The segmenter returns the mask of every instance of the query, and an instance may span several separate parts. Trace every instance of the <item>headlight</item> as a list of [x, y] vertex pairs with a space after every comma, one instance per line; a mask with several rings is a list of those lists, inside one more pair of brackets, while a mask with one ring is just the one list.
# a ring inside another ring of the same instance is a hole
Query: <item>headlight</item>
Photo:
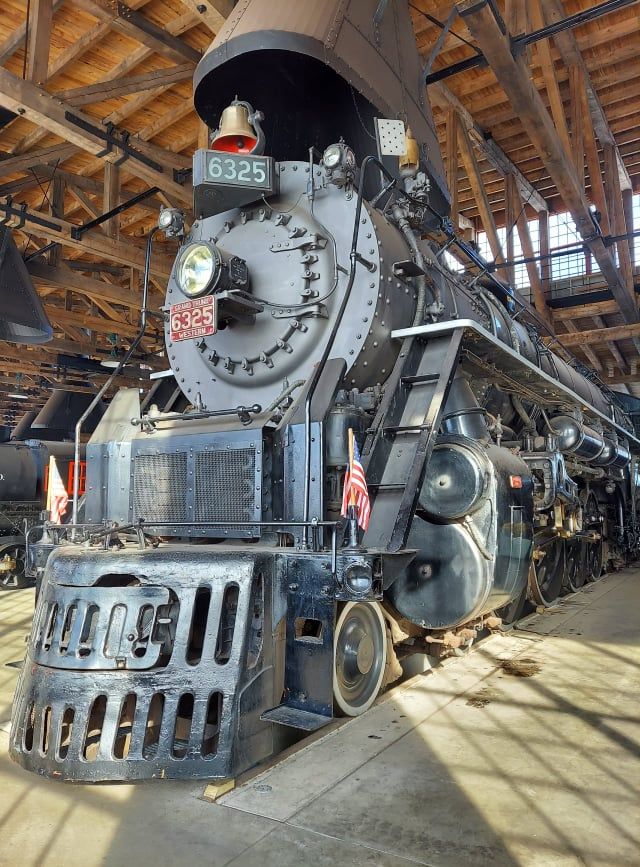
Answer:
[[326, 168], [332, 170], [339, 166], [342, 160], [343, 152], [342, 148], [339, 144], [335, 144], [328, 147], [323, 154], [322, 162]]
[[214, 246], [203, 242], [197, 242], [187, 246], [180, 255], [177, 270], [177, 282], [182, 292], [188, 297], [192, 298], [204, 294], [214, 282], [220, 268], [220, 257]]
[[345, 573], [345, 584], [350, 593], [356, 596], [364, 596], [371, 592], [373, 585], [373, 580], [372, 571], [369, 565], [365, 563], [358, 563], [348, 567]]

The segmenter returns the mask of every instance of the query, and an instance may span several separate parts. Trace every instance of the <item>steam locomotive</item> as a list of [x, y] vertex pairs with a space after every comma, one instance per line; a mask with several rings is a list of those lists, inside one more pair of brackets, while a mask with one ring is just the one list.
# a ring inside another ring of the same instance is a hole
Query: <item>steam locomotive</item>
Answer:
[[[173, 374], [189, 405], [184, 412], [141, 409], [137, 390], [119, 391], [87, 446], [86, 527], [49, 559], [14, 706], [10, 752], [23, 767], [57, 779], [86, 780], [234, 776], [273, 753], [284, 730], [318, 730], [336, 715], [365, 712], [410, 654], [444, 655], [466, 647], [478, 632], [518, 616], [527, 599], [545, 606], [637, 552], [636, 463], [640, 442], [615, 397], [574, 362], [553, 353], [541, 336], [540, 322], [508, 286], [485, 271], [454, 275], [442, 255], [451, 246], [481, 267], [474, 251], [457, 240], [447, 217], [449, 199], [406, 2], [324, 0], [313, 4], [241, 2], [196, 70], [195, 107], [213, 132], [210, 148], [194, 154], [194, 222], [187, 230], [178, 211], [161, 212], [159, 227], [180, 241], [164, 309], [167, 352]], [[359, 446], [372, 508], [364, 535], [354, 509], [343, 518], [341, 505], [350, 430]]]
[[[73, 484], [74, 462], [73, 428], [77, 419], [88, 403], [87, 395], [55, 389], [41, 410], [28, 411], [11, 432], [7, 429], [0, 440], [0, 591], [19, 589], [33, 585], [35, 578], [32, 564], [27, 562], [26, 538], [27, 532], [35, 540], [39, 534], [37, 529], [43, 512], [47, 507], [48, 477], [50, 458], [54, 457], [63, 483], [69, 491]], [[80, 467], [80, 484], [83, 492], [84, 460]], [[90, 429], [96, 425], [93, 418]]]

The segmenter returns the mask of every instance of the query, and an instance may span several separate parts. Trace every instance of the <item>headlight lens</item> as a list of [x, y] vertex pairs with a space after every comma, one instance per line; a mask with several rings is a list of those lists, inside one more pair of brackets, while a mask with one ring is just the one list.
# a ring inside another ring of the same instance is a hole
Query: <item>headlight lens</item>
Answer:
[[212, 246], [198, 241], [188, 246], [181, 254], [177, 270], [177, 282], [182, 292], [188, 297], [192, 298], [203, 294], [210, 286], [215, 278], [219, 263], [219, 256]]
[[324, 152], [322, 160], [325, 167], [330, 170], [336, 168], [342, 160], [342, 148], [337, 143], [328, 147]]

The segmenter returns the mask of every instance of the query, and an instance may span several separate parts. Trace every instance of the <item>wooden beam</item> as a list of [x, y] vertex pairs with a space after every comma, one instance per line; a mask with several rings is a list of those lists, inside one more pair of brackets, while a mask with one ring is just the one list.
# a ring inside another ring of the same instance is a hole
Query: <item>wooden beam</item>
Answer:
[[[588, 108], [587, 93], [587, 82], [582, 74], [580, 91], [581, 111], [584, 119], [583, 138], [591, 191], [591, 198], [600, 214], [600, 225], [604, 234], [610, 234], [610, 221], [597, 144]], [[573, 69], [579, 69], [575, 65]]]
[[[13, 30], [11, 34], [0, 47], [0, 65], [2, 65], [22, 46], [25, 41], [27, 33], [27, 23], [26, 20], [23, 24]], [[54, 0], [53, 5], [53, 12], [60, 8], [65, 0]]]
[[[460, 152], [465, 170], [477, 205], [484, 230], [486, 232], [492, 254], [496, 263], [504, 261], [504, 256], [493, 216], [482, 180], [481, 175], [471, 142], [465, 128], [459, 119], [458, 139]], [[505, 269], [500, 269], [506, 278]]]
[[458, 149], [457, 136], [458, 122], [456, 112], [452, 105], [446, 109], [446, 130], [445, 134], [446, 142], [446, 152], [445, 163], [447, 180], [451, 198], [451, 219], [457, 230], [458, 224]]
[[[628, 370], [628, 366], [619, 349], [615, 342], [611, 341], [607, 341], [606, 344], [610, 352], [621, 371], [625, 372]], [[593, 321], [596, 326], [601, 329], [606, 329], [607, 327], [601, 316], [597, 315], [593, 317]]]
[[617, 303], [613, 300], [609, 300], [571, 307], [554, 309], [553, 314], [554, 320], [559, 322], [572, 321], [583, 318], [591, 318], [595, 316], [612, 315], [620, 312]]
[[[113, 162], [120, 156], [115, 148], [104, 155], [105, 137], [108, 132], [106, 125], [71, 108], [34, 85], [13, 75], [5, 69], [0, 69], [0, 105], [23, 116], [31, 122], [44, 127], [74, 145], [96, 156], [103, 155], [105, 160]], [[156, 185], [176, 196], [182, 202], [190, 205], [192, 196], [191, 189], [184, 187], [173, 180], [171, 169], [166, 166], [170, 159], [166, 151], [132, 136], [130, 142], [133, 147], [152, 160], [153, 166], [144, 160], [132, 157], [127, 160], [127, 170], [151, 185]]]
[[[563, 103], [556, 74], [549, 41], [544, 39], [536, 43], [537, 56], [543, 76], [547, 96], [549, 100], [552, 119], [561, 143], [567, 156], [571, 154], [571, 142]], [[530, 12], [532, 24], [536, 29], [540, 29], [544, 24], [544, 19], [539, 0], [530, 0]]]
[[[26, 265], [36, 287], [52, 287], [58, 289], [68, 289], [91, 299], [98, 298], [108, 302], [125, 306], [132, 309], [139, 309], [141, 301], [141, 294], [84, 275], [80, 272], [74, 271], [62, 265], [55, 268], [31, 259]], [[90, 270], [90, 263], [87, 263], [87, 270]]]
[[200, 18], [213, 35], [217, 35], [224, 24], [226, 20], [233, 10], [234, 4], [233, 0], [181, 0], [184, 4], [198, 14]]
[[49, 53], [53, 15], [53, 0], [31, 0], [29, 20], [28, 24], [29, 28], [27, 49], [28, 59], [27, 73], [29, 80], [37, 84], [47, 80]]
[[163, 88], [179, 82], [192, 79], [194, 68], [192, 63], [186, 63], [170, 67], [154, 70], [146, 74], [135, 76], [125, 76], [59, 92], [54, 95], [58, 98], [75, 107], [121, 97], [129, 94]]
[[[49, 212], [52, 217], [57, 218], [64, 217], [65, 180], [60, 176], [54, 175], [50, 186], [49, 197]], [[53, 266], [58, 266], [61, 256], [61, 247], [57, 245], [50, 250], [48, 255], [49, 263]]]
[[132, 325], [122, 322], [115, 322], [105, 318], [88, 314], [82, 310], [69, 311], [51, 304], [44, 304], [45, 310], [50, 320], [63, 327], [68, 326], [81, 328], [108, 335], [113, 333], [126, 338], [134, 338], [139, 330], [137, 325]]
[[570, 106], [571, 128], [571, 152], [573, 157], [576, 174], [579, 183], [584, 189], [585, 183], [585, 173], [584, 120], [582, 112], [582, 97], [583, 87], [580, 69], [576, 66], [571, 66], [569, 70], [570, 82]]
[[[513, 210], [515, 214], [516, 223], [524, 257], [530, 260], [535, 259], [535, 253], [529, 229], [525, 208], [516, 185], [512, 183], [511, 191], [514, 198], [513, 203]], [[526, 267], [532, 292], [532, 299], [537, 313], [549, 326], [553, 331], [553, 323], [547, 305], [540, 276], [535, 261], [527, 261]]]
[[[71, 196], [88, 215], [91, 219], [95, 219], [101, 216], [102, 211], [98, 204], [92, 201], [81, 189], [74, 186], [68, 185], [67, 190]], [[98, 226], [106, 235], [106, 228], [104, 223]]]
[[[608, 144], [616, 146], [614, 137], [596, 91], [591, 82], [588, 70], [583, 58], [575, 35], [572, 30], [564, 30], [555, 34], [553, 39], [564, 62], [569, 68], [575, 66], [581, 69], [583, 77], [586, 82], [589, 111], [592, 124], [598, 139], [602, 145]], [[565, 11], [561, 0], [541, 0], [543, 15], [543, 24], [555, 23], [565, 18]], [[616, 157], [621, 189], [630, 188], [632, 184], [626, 169], [618, 151], [616, 151]]]
[[535, 188], [489, 135], [481, 128], [455, 95], [442, 83], [442, 82], [438, 82], [429, 86], [428, 93], [431, 102], [446, 112], [453, 107], [462, 125], [476, 146], [490, 164], [505, 178], [508, 174], [513, 174], [522, 198], [537, 211], [548, 210], [548, 206], [544, 199]]
[[[585, 345], [586, 346], [575, 347], [581, 349], [595, 370], [601, 373], [604, 369], [598, 357], [590, 347]], [[570, 320], [568, 320], [563, 323], [570, 334], [579, 333], [576, 325]], [[558, 337], [561, 343], [565, 342], [566, 334], [559, 334]]]
[[[517, 192], [513, 175], [510, 174], [505, 177], [505, 219], [506, 241], [506, 256], [508, 262], [512, 262], [515, 257], [514, 246], [514, 235], [516, 227], [516, 213], [515, 209]], [[509, 265], [507, 269], [508, 279], [510, 285], [515, 286], [515, 269], [513, 265]]]
[[[624, 218], [625, 232], [631, 234], [634, 230], [633, 207], [633, 201], [634, 193], [632, 188], [622, 190], [622, 199]], [[636, 239], [633, 238], [628, 241], [629, 247], [632, 270], [636, 268]]]
[[79, 148], [75, 144], [63, 143], [16, 156], [0, 155], [0, 176], [8, 176], [18, 172], [30, 170], [39, 165], [57, 164], [64, 161], [78, 152]]
[[[605, 182], [605, 191], [607, 199], [610, 225], [614, 235], [623, 235], [627, 232], [619, 174], [617, 169], [616, 150], [615, 146], [607, 144], [604, 148]], [[627, 240], [616, 243], [620, 271], [625, 284], [633, 292], [633, 272], [631, 262], [629, 244]]]
[[561, 339], [564, 344], [568, 346], [592, 345], [612, 341], [630, 339], [640, 336], [640, 323], [636, 323], [617, 326], [581, 331], [573, 335], [563, 335]]
[[74, 0], [75, 5], [97, 18], [99, 21], [108, 22], [113, 29], [141, 43], [155, 52], [177, 63], [181, 63], [186, 60], [196, 65], [202, 54], [164, 29], [156, 25], [141, 13], [129, 7], [120, 0]]
[[637, 322], [639, 317], [635, 297], [621, 280], [610, 252], [594, 229], [590, 207], [576, 177], [574, 168], [559, 139], [552, 121], [524, 66], [512, 56], [509, 43], [502, 32], [491, 8], [485, 4], [478, 5], [476, 0], [460, 0], [458, 7], [473, 37], [484, 54], [542, 160], [567, 208], [571, 213], [578, 231], [589, 247], [627, 322]]
[[[104, 213], [111, 211], [120, 203], [120, 167], [112, 163], [106, 162], [104, 170], [104, 188], [103, 203]], [[110, 237], [117, 238], [119, 235], [119, 222], [117, 216], [105, 222], [106, 232]]]
[[549, 233], [549, 215], [548, 211], [541, 211], [538, 215], [539, 238], [540, 264], [540, 275], [542, 290], [545, 298], [550, 296], [551, 288], [551, 260], [546, 258], [549, 254], [550, 250]]
[[[50, 78], [63, 71], [95, 43], [99, 42], [110, 29], [109, 22], [103, 22], [87, 31], [81, 36], [66, 50], [51, 61], [49, 71]], [[102, 75], [103, 80], [111, 80], [125, 75], [153, 55], [153, 50], [141, 45], [140, 48], [131, 52], [118, 64]], [[168, 86], [158, 89], [151, 95], [147, 92], [128, 100], [125, 105], [104, 118], [104, 122], [112, 122], [117, 126], [127, 117], [139, 110], [152, 100], [157, 98]], [[190, 12], [169, 21], [165, 26], [166, 31], [173, 35], [179, 35], [195, 25], [194, 14]], [[11, 152], [20, 153], [30, 149], [46, 135], [48, 131], [36, 128], [15, 145]]]

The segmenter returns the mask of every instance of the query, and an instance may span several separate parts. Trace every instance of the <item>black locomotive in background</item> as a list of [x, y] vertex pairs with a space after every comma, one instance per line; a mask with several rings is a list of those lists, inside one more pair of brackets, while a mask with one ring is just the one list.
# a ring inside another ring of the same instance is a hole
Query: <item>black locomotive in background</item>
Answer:
[[[479, 634], [519, 615], [528, 600], [544, 606], [637, 554], [636, 463], [640, 442], [618, 399], [569, 357], [552, 352], [542, 338], [540, 321], [511, 288], [489, 274], [473, 250], [458, 240], [448, 219], [449, 197], [406, 2], [316, 0], [314, 4], [250, 0], [239, 4], [196, 70], [194, 96], [197, 112], [213, 131], [210, 148], [194, 156], [194, 219], [187, 227], [178, 211], [162, 211], [158, 227], [180, 242], [164, 306], [167, 357], [188, 408], [183, 412], [141, 407], [137, 389], [118, 392], [87, 446], [86, 520], [49, 559], [14, 707], [10, 749], [15, 760], [42, 775], [74, 780], [233, 776], [275, 752], [285, 729], [318, 730], [338, 713], [356, 715], [365, 711], [411, 656], [434, 657], [462, 650]], [[340, 506], [351, 432], [356, 436], [371, 500], [371, 518], [364, 534]], [[454, 275], [443, 260], [448, 247], [474, 267]]]
[[[42, 516], [47, 507], [48, 477], [51, 457], [55, 458], [57, 469], [68, 492], [73, 488], [74, 458], [73, 436], [75, 424], [92, 398], [88, 395], [56, 389], [40, 411], [28, 411], [13, 430], [3, 429], [0, 433], [0, 590], [20, 589], [33, 584], [35, 576], [32, 564], [27, 563], [26, 536], [28, 531], [33, 542], [41, 535], [36, 528], [42, 523]], [[83, 459], [79, 466], [81, 490], [84, 494], [84, 480], [85, 464]], [[89, 430], [94, 428], [99, 412], [89, 421]]]

